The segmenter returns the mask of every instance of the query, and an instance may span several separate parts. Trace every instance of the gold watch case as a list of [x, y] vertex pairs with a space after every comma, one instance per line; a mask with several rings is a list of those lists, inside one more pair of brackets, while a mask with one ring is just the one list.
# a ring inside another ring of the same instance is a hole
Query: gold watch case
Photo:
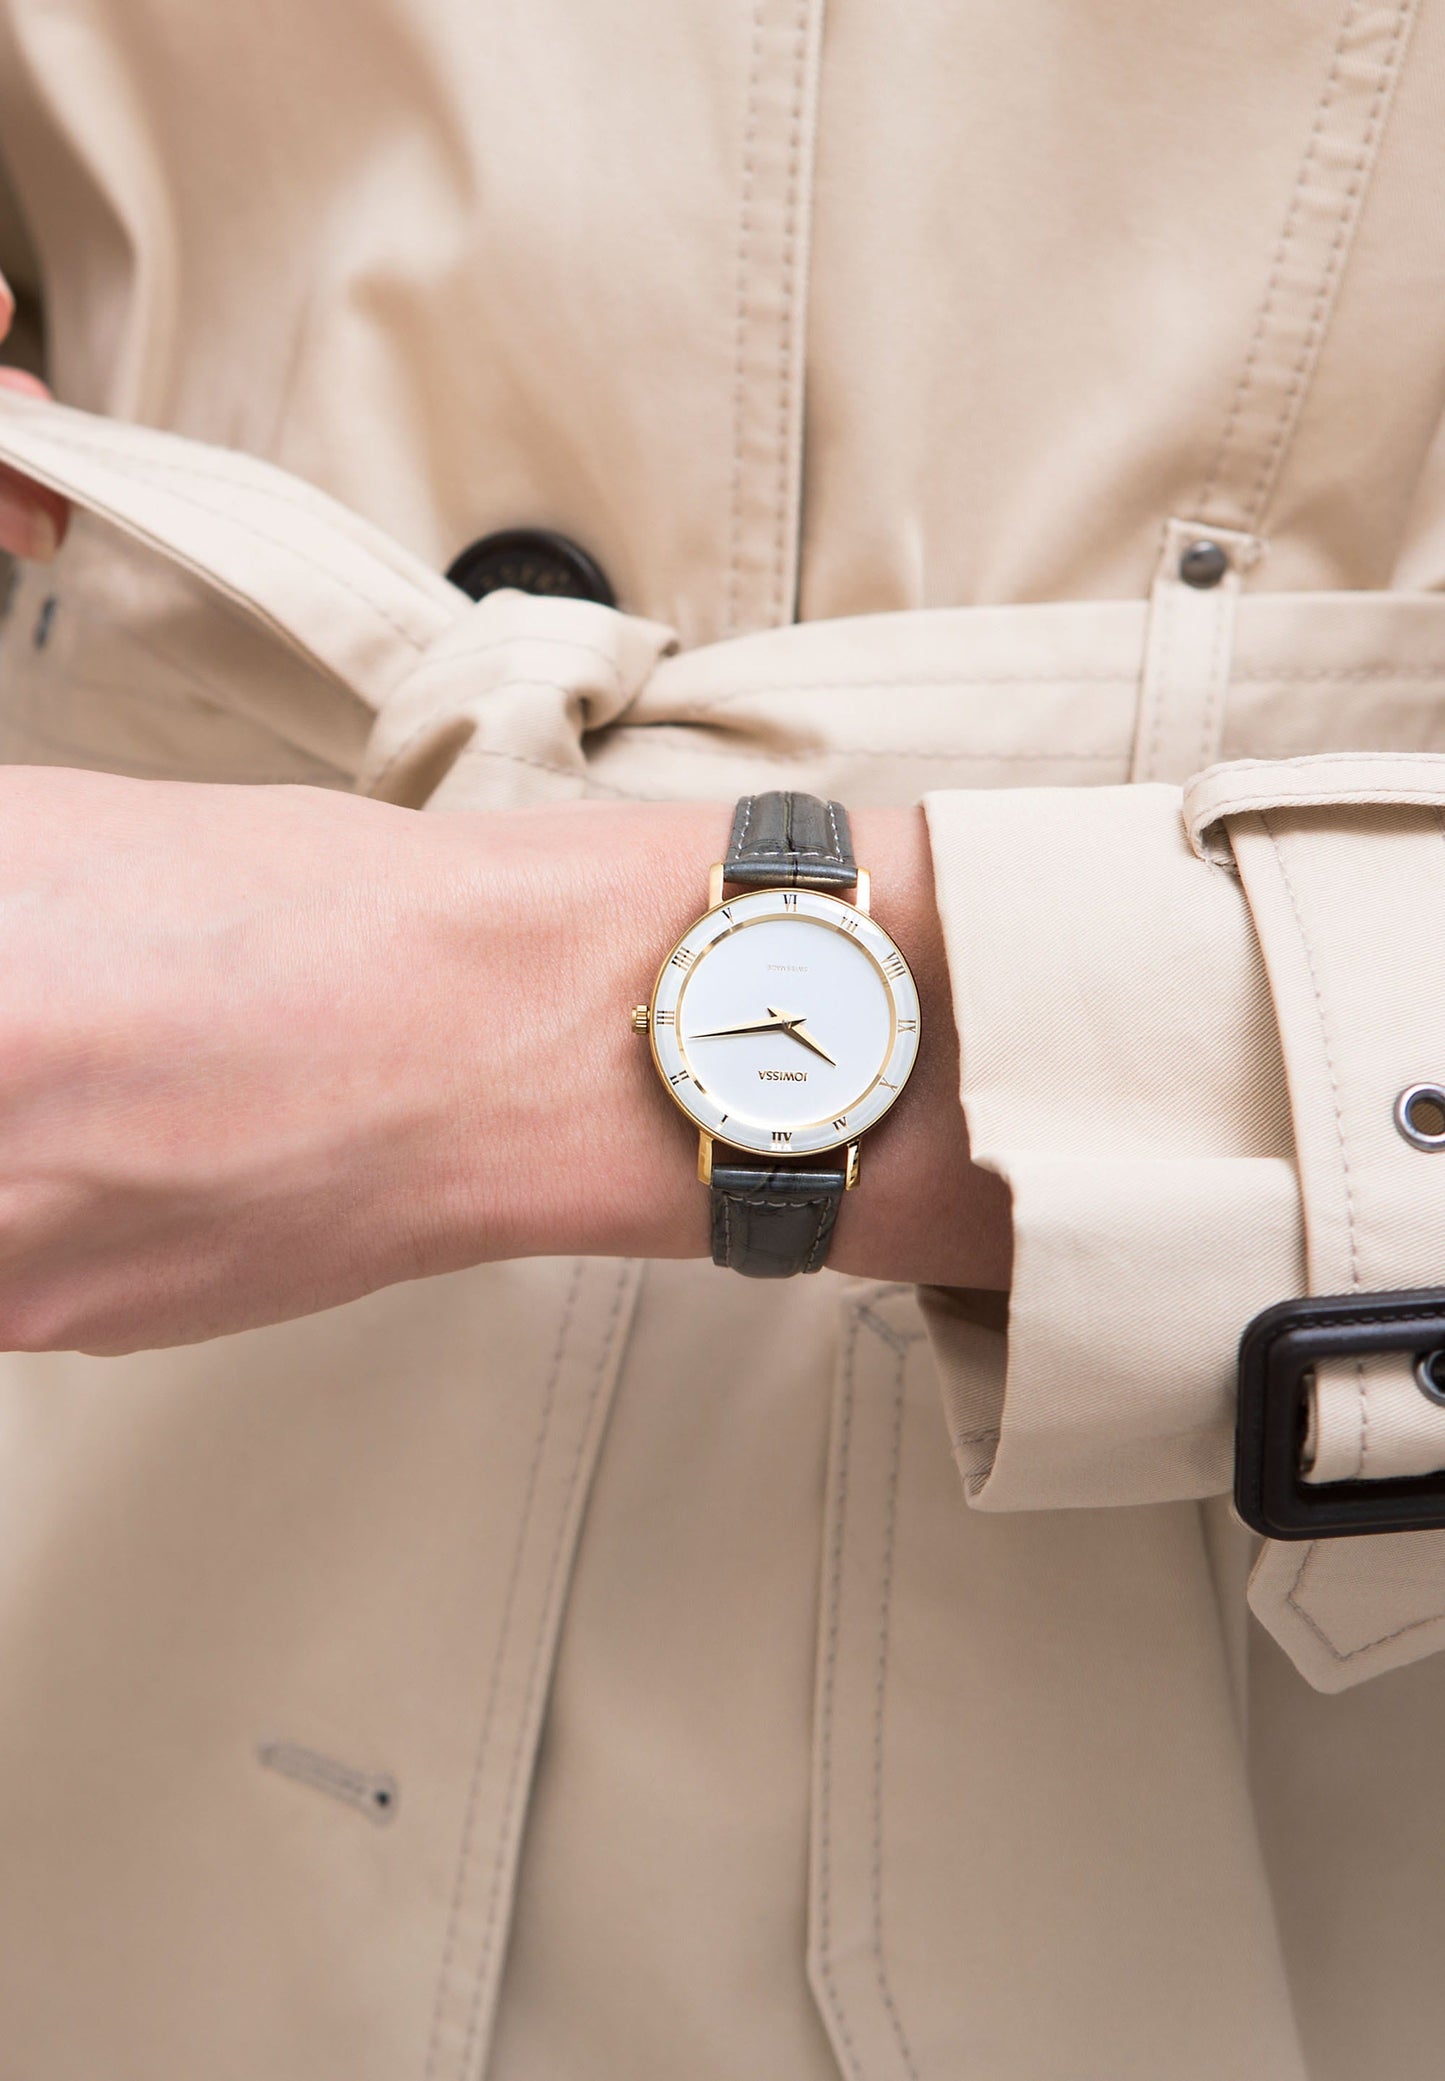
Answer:
[[[858, 1142], [894, 1105], [916, 1064], [921, 1025], [917, 987], [905, 957], [887, 932], [870, 915], [867, 871], [860, 871], [857, 904], [811, 888], [751, 890], [725, 899], [721, 865], [710, 870], [708, 909], [688, 927], [663, 958], [648, 1002], [630, 1008], [633, 1031], [647, 1034], [654, 1067], [674, 1103], [699, 1133], [699, 1178], [710, 1183], [713, 1143], [775, 1161], [809, 1159], [844, 1148], [847, 1185], [855, 1185], [859, 1173]], [[789, 919], [843, 933], [869, 961], [887, 996], [890, 1013], [888, 1041], [871, 1079], [842, 1112], [794, 1123], [784, 1129], [735, 1115], [698, 1081], [679, 1033], [678, 1017], [690, 975], [714, 946], [755, 923]]]

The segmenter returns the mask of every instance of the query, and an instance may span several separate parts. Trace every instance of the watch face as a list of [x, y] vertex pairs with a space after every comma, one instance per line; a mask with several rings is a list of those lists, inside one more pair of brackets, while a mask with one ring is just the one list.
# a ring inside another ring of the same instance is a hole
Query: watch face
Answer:
[[677, 1103], [699, 1127], [723, 1141], [751, 1151], [796, 1156], [838, 1147], [870, 1128], [893, 1103], [914, 1065], [920, 1032], [917, 990], [904, 957], [886, 932], [853, 906], [816, 891], [759, 890], [728, 901], [693, 924], [664, 963], [653, 995], [650, 1024], [654, 1058]]

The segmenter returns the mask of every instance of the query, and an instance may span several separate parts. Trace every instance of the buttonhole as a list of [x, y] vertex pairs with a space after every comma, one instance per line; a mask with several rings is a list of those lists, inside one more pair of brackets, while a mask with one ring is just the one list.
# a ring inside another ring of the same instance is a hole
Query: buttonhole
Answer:
[[397, 1809], [400, 1788], [389, 1773], [365, 1771], [292, 1741], [267, 1738], [257, 1744], [257, 1757], [263, 1767], [357, 1809], [379, 1825], [392, 1821]]

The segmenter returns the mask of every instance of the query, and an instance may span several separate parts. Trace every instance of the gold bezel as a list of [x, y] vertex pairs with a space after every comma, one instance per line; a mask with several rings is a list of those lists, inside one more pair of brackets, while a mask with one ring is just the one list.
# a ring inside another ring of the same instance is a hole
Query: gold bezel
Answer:
[[[702, 1137], [748, 1154], [804, 1158], [848, 1147], [886, 1115], [901, 1094], [916, 1063], [922, 1030], [916, 983], [902, 950], [866, 911], [824, 891], [773, 889], [749, 891], [712, 905], [685, 929], [661, 960], [648, 1001], [648, 1040], [656, 1074], [677, 1108]], [[788, 1127], [786, 1147], [777, 1147], [777, 1131], [749, 1121], [751, 1136], [728, 1133], [729, 1114], [697, 1080], [675, 1023], [659, 1021], [659, 997], [674, 965], [682, 971], [670, 1009], [676, 1019], [689, 984], [691, 964], [728, 936], [787, 914], [845, 935], [871, 963], [883, 986], [889, 1007], [889, 1041], [877, 1072], [843, 1115], [843, 1128], [827, 1116]], [[710, 1104], [700, 1108], [680, 1097], [672, 1075], [679, 1067], [691, 1088]], [[664, 1029], [670, 1037], [663, 1047], [677, 1056], [676, 1064], [666, 1061], [658, 1039]], [[879, 1086], [887, 1086], [888, 1096], [878, 1104]], [[721, 930], [710, 929], [720, 916], [726, 920]], [[676, 958], [686, 950], [691, 958], [682, 964]]]

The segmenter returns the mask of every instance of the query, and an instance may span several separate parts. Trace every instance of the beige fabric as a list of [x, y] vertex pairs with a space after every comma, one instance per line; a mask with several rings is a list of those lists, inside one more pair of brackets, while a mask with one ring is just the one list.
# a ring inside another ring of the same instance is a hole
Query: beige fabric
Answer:
[[[1440, 1645], [1435, 1536], [1397, 1541], [1364, 1573], [1338, 1546], [1265, 1557], [1250, 1594], [1310, 1684], [1246, 1615], [1250, 1545], [1226, 1514], [1234, 1342], [1258, 1306], [1306, 1288], [1317, 1219], [1298, 1066], [1315, 1039], [1287, 1001], [1255, 888], [1189, 837], [1273, 805], [1379, 941], [1362, 965], [1341, 932], [1339, 1002], [1387, 989], [1421, 835], [1293, 761], [1394, 753], [1428, 805], [1445, 739], [1444, 479], [1428, 460], [1445, 398], [1440, 12], [1408, 4], [915, 7], [770, 0], [736, 11], [547, 0], [485, 18], [452, 0], [308, 0], [266, 21], [159, 0], [0, 0], [0, 142], [36, 241], [62, 409], [0, 398], [0, 451], [84, 506], [57, 567], [23, 572], [0, 637], [0, 754], [163, 775], [362, 786], [436, 808], [580, 794], [717, 799], [770, 780], [928, 806], [976, 1147], [1013, 1185], [1019, 1264], [1006, 1333], [978, 1298], [819, 1279], [775, 1293], [689, 1266], [514, 1265], [396, 1291], [294, 1327], [124, 1362], [10, 1357], [0, 1378], [0, 2042], [16, 2075], [466, 2081], [929, 2077], [1421, 2081], [1437, 2071], [1445, 1998], [1434, 1964], [1445, 1660], [1435, 1655], [1334, 1700], [1316, 1693]], [[498, 596], [473, 609], [436, 575], [466, 540], [513, 523], [563, 526], [602, 558], [627, 612]], [[1175, 551], [1225, 529], [1237, 553], [1225, 587], [1185, 599]], [[1415, 1203], [1382, 1208], [1368, 1277], [1402, 1284]], [[1177, 784], [1212, 757], [1259, 765], [1202, 781], [1186, 806]]]
[[[1400, 1137], [1396, 1100], [1413, 1083], [1434, 1081], [1434, 1072], [1407, 1067], [1440, 1059], [1430, 919], [1445, 867], [1445, 760], [1371, 754], [1311, 757], [1263, 767], [1247, 761], [1203, 774], [1185, 791], [1185, 814], [1197, 852], [1211, 858], [1223, 831], [1228, 857], [1238, 865], [1267, 961], [1290, 1062], [1312, 1291], [1350, 1293], [1436, 1283], [1445, 1251], [1437, 1185], [1421, 1150]], [[1315, 1383], [1307, 1451], [1310, 1481], [1325, 1482], [1430, 1473], [1445, 1465], [1445, 1410], [1419, 1391], [1409, 1357], [1389, 1356], [1323, 1365]], [[1373, 838], [1369, 884], [1354, 869], [1361, 832]]]
[[[1009, 1180], [1015, 1208], [1015, 1262], [1006, 1378], [986, 1397], [975, 1367], [957, 1379], [943, 1347], [952, 1436], [977, 1503], [987, 1508], [1055, 1508], [1206, 1494], [1229, 1486], [1234, 1352], [1240, 1328], [1261, 1306], [1302, 1289], [1301, 1242], [1288, 1106], [1266, 979], [1237, 883], [1197, 861], [1183, 836], [1177, 789], [1143, 787], [932, 796], [929, 801], [936, 862], [951, 899], [946, 924], [964, 1053], [964, 1093], [977, 1159]], [[1241, 1232], [1253, 1239], [1246, 1259], [1231, 1244]], [[1101, 961], [1118, 986], [1101, 989]]]
[[[1225, 832], [1263, 949], [1287, 1059], [1312, 1292], [1355, 1293], [1436, 1284], [1445, 1254], [1445, 1198], [1429, 1157], [1400, 1136], [1394, 1116], [1399, 1092], [1434, 1075], [1425, 1065], [1440, 1059], [1442, 980], [1429, 921], [1445, 896], [1445, 761], [1384, 755], [1339, 758], [1326, 755], [1275, 767], [1218, 768], [1186, 792], [1186, 817], [1203, 854]], [[1252, 1605], [1320, 1689], [1338, 1690], [1445, 1643], [1444, 1536], [1427, 1533], [1264, 1552], [1250, 1588]], [[1445, 1465], [1445, 1410], [1419, 1391], [1409, 1354], [1327, 1363], [1315, 1375], [1308, 1449], [1310, 1481], [1370, 1480], [1435, 1471]], [[1357, 872], [1360, 839], [1370, 841], [1371, 873]]]
[[[1165, 528], [1159, 565], [1151, 592], [1148, 631], [1130, 776], [1131, 781], [1184, 780], [1219, 757], [1231, 678], [1233, 636], [1242, 575], [1257, 559], [1261, 549], [1257, 539], [1242, 532], [1170, 519]], [[1218, 583], [1205, 589], [1189, 584], [1180, 574], [1185, 556], [1202, 541], [1224, 552], [1229, 567]]]
[[[1428, 1156], [1401, 1137], [1394, 1118], [1396, 1098], [1412, 1083], [1431, 1080], [1445, 1040], [1438, 1021], [1443, 978], [1428, 922], [1445, 896], [1445, 761], [1391, 762], [1396, 784], [1344, 767], [1341, 797], [1306, 810], [1294, 807], [1312, 766], [1322, 790], [1336, 768], [1326, 759], [1305, 761], [1290, 772], [1282, 801], [1227, 818], [1226, 826], [1266, 959], [1289, 1067], [1312, 1292], [1343, 1293], [1434, 1285], [1445, 1257], [1445, 1198]], [[1311, 1478], [1316, 1481], [1380, 1478], [1433, 1471], [1445, 1464], [1445, 1410], [1418, 1390], [1408, 1357], [1326, 1364], [1317, 1385]], [[1371, 875], [1362, 881], [1356, 866], [1360, 837], [1371, 841]]]

